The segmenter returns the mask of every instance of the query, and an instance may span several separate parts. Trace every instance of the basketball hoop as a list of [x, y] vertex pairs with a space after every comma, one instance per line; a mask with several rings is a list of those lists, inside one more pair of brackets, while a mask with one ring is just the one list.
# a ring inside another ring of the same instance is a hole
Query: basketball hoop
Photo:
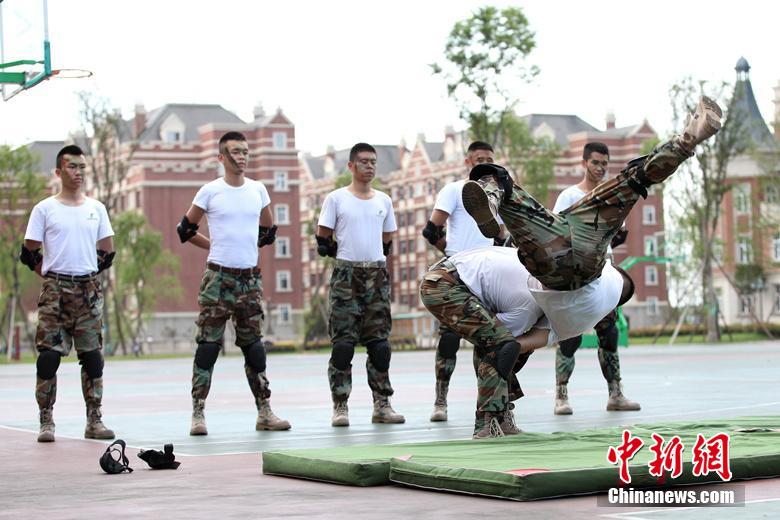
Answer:
[[57, 69], [51, 71], [51, 78], [71, 79], [75, 79], [88, 78], [93, 76], [93, 72], [85, 69], [75, 69], [72, 68], [68, 69]]

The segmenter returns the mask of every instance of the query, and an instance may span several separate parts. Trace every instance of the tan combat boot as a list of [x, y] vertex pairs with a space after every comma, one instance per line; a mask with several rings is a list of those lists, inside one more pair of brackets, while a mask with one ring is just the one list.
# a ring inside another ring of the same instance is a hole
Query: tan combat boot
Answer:
[[505, 435], [515, 435], [523, 432], [521, 429], [517, 427], [513, 410], [516, 406], [512, 403], [509, 403], [507, 410], [503, 413], [499, 419], [499, 423], [501, 431]]
[[642, 408], [639, 403], [631, 401], [624, 396], [622, 392], [622, 385], [620, 381], [609, 381], [608, 384], [609, 396], [606, 408], [607, 411], [638, 411]]
[[569, 415], [573, 414], [573, 410], [569, 403], [568, 398], [568, 392], [566, 384], [557, 384], [556, 387], [556, 394], [554, 412], [555, 415]]
[[195, 436], [208, 435], [204, 411], [205, 405], [205, 399], [199, 399], [195, 398], [193, 401], [193, 408], [190, 435]]
[[448, 420], [447, 407], [447, 398], [449, 382], [436, 379], [436, 397], [434, 405], [434, 410], [430, 417], [430, 422], [439, 422]]
[[[464, 208], [471, 216], [477, 224], [481, 233], [488, 238], [494, 238], [499, 236], [500, 232], [500, 226], [497, 219], [499, 201], [487, 194], [480, 183], [476, 181], [466, 181], [462, 190], [462, 200]], [[499, 197], [501, 196], [501, 192], [499, 192]]]
[[473, 435], [472, 439], [482, 439], [498, 437], [503, 437], [504, 433], [500, 425], [500, 419], [503, 418], [504, 412], [485, 412], [484, 419], [484, 426], [477, 432]]
[[341, 401], [335, 401], [333, 405], [333, 412], [331, 424], [334, 427], [338, 427], [349, 426], [348, 405], [346, 400]]
[[685, 128], [678, 138], [681, 146], [688, 152], [693, 152], [694, 147], [714, 135], [720, 130], [721, 126], [722, 111], [718, 105], [710, 98], [703, 96], [700, 100], [693, 114], [689, 114], [686, 120]]
[[40, 424], [39, 436], [37, 438], [37, 442], [55, 442], [55, 425], [53, 419], [53, 408], [45, 408], [39, 410]]
[[289, 422], [278, 417], [274, 414], [270, 406], [270, 399], [257, 399], [258, 414], [256, 424], [256, 431], [261, 431], [265, 430], [278, 431], [288, 430], [292, 427]]
[[405, 422], [405, 417], [402, 415], [394, 411], [390, 404], [388, 396], [381, 395], [377, 393], [374, 393], [374, 407], [372, 417], [372, 423], [388, 423], [399, 424]]
[[87, 422], [85, 430], [84, 437], [88, 439], [114, 439], [115, 435], [113, 431], [107, 428], [102, 422], [102, 418], [101, 407], [99, 403], [92, 402], [87, 404]]

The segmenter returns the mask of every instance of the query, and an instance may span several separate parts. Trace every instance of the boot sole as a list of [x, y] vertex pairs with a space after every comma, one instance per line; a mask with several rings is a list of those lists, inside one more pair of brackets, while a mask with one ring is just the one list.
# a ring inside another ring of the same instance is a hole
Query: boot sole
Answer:
[[289, 425], [276, 427], [265, 425], [256, 425], [256, 431], [284, 431], [289, 430], [291, 429], [291, 425], [287, 424]]
[[641, 406], [631, 407], [609, 406], [609, 404], [606, 408], [607, 411], [639, 411], [641, 410]]
[[208, 435], [208, 434], [207, 430], [190, 430], [189, 436], [204, 436]]
[[85, 431], [84, 438], [89, 439], [106, 440], [110, 440], [115, 438], [115, 434], [112, 432], [109, 434], [102, 434], [86, 433]]
[[348, 420], [344, 421], [332, 421], [331, 426], [334, 427], [348, 427], [350, 424]]
[[703, 95], [696, 110], [696, 111], [704, 120], [697, 129], [696, 136], [697, 145], [698, 144], [708, 139], [717, 133], [721, 128], [722, 109], [713, 100]]
[[54, 434], [40, 434], [37, 439], [37, 442], [42, 443], [55, 442], [55, 438]]
[[481, 233], [487, 238], [494, 238], [498, 236], [500, 232], [500, 227], [490, 210], [488, 196], [479, 184], [474, 181], [469, 181], [464, 184], [462, 192], [462, 199], [464, 208], [471, 216], [477, 224]]
[[399, 419], [401, 420], [391, 420], [372, 417], [372, 423], [385, 424], [401, 424], [405, 423], [405, 418]]
[[570, 410], [554, 410], [554, 414], [557, 415], [573, 415], [573, 410], [569, 409]]
[[448, 418], [446, 413], [440, 413], [436, 412], [430, 416], [430, 422], [445, 422], [449, 419]]

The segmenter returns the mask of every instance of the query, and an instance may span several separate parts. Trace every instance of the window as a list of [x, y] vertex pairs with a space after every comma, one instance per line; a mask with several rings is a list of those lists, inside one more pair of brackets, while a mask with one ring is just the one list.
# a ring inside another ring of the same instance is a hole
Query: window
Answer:
[[774, 284], [774, 298], [773, 311], [771, 311], [775, 314], [780, 314], [780, 284]]
[[750, 185], [744, 184], [736, 187], [734, 191], [734, 208], [736, 213], [741, 214], [748, 213], [750, 210]]
[[769, 204], [775, 204], [780, 202], [780, 190], [776, 184], [770, 184], [765, 187], [765, 202]]
[[399, 245], [399, 252], [401, 255], [406, 254], [407, 250], [406, 245], [407, 247], [407, 245], [406, 241], [402, 240]]
[[287, 134], [284, 132], [273, 132], [273, 149], [287, 149]]
[[751, 313], [752, 305], [752, 295], [744, 295], [740, 296], [739, 305], [739, 314], [743, 316], [749, 315]]
[[288, 258], [291, 256], [290, 247], [290, 241], [289, 237], [277, 237], [275, 244], [275, 258]]
[[278, 322], [284, 324], [290, 323], [291, 319], [291, 306], [288, 304], [281, 304], [277, 306], [278, 316]]
[[749, 237], [742, 236], [737, 239], [736, 250], [736, 260], [738, 264], [748, 264], [752, 263], [752, 249]]
[[653, 296], [649, 296], [646, 300], [647, 308], [647, 314], [650, 316], [654, 316], [658, 315], [658, 298]]
[[772, 260], [775, 262], [780, 262], [780, 233], [776, 233], [773, 237], [772, 242]]
[[276, 171], [274, 174], [275, 183], [274, 181], [274, 191], [281, 192], [285, 191], [289, 191], [288, 175], [288, 171]]
[[415, 241], [414, 239], [410, 239], [409, 241], [408, 239], [408, 244], [407, 251], [410, 253], [414, 253], [415, 251]]
[[399, 228], [407, 226], [406, 225], [405, 213], [399, 213], [398, 216], [398, 226]]
[[649, 286], [653, 286], [658, 285], [658, 270], [656, 266], [652, 265], [645, 267], [645, 284]]
[[277, 204], [275, 207], [275, 213], [274, 220], [275, 224], [280, 225], [286, 225], [290, 224], [289, 217], [289, 209], [287, 204]]
[[409, 268], [409, 280], [416, 280], [417, 276], [416, 271], [416, 267], [414, 266], [410, 267]]
[[424, 194], [423, 187], [424, 185], [420, 182], [418, 182], [414, 184], [414, 195], [416, 196], [420, 196]]
[[426, 213], [424, 209], [418, 209], [416, 211], [415, 224], [418, 225], [424, 225], [427, 221], [426, 217]]
[[406, 281], [407, 279], [407, 271], [405, 268], [401, 268], [400, 271], [400, 278], [402, 282]]
[[644, 254], [648, 256], [656, 256], [658, 251], [658, 242], [657, 237], [653, 236], [649, 236], [644, 238]]
[[166, 131], [163, 140], [167, 143], [177, 143], [181, 141], [181, 136], [180, 132], [176, 131]]
[[644, 205], [642, 209], [643, 221], [642, 219], [643, 224], [648, 225], [652, 225], [656, 224], [656, 210], [655, 206], [649, 205]]
[[407, 305], [408, 303], [408, 298], [406, 294], [402, 294], [400, 298], [400, 304], [403, 305]]
[[277, 271], [276, 276], [276, 292], [291, 292], [292, 288], [290, 278], [290, 271]]

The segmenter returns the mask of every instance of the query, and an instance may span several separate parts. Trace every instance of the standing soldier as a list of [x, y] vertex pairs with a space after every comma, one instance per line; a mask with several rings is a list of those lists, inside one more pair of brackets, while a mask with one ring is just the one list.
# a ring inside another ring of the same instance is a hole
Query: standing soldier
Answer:
[[[483, 236], [473, 219], [463, 208], [462, 199], [462, 189], [467, 178], [452, 182], [443, 187], [438, 195], [431, 216], [422, 233], [428, 242], [449, 257], [461, 251], [491, 246], [495, 241]], [[456, 364], [456, 354], [460, 346], [461, 336], [441, 322], [439, 329], [439, 340], [435, 356], [436, 396], [430, 422], [447, 421], [447, 397], [450, 380]], [[470, 144], [464, 161], [468, 172], [478, 164], [494, 162], [494, 152], [491, 144], [481, 141], [475, 141]], [[475, 351], [474, 360], [475, 371], [480, 361]]]
[[328, 377], [334, 406], [332, 426], [349, 426], [347, 402], [352, 388], [351, 362], [356, 344], [366, 345], [368, 355], [366, 363], [368, 383], [372, 391], [374, 406], [372, 417], [373, 423], [403, 423], [406, 419], [391, 408], [389, 397], [394, 393], [389, 378], [391, 350], [388, 340], [392, 324], [390, 309], [390, 282], [385, 260], [392, 246], [391, 235], [397, 229], [390, 197], [370, 187], [376, 171], [377, 154], [373, 146], [358, 142], [350, 151], [348, 167], [352, 175], [351, 184], [330, 193], [324, 201], [318, 223], [316, 238], [320, 255], [333, 257], [337, 261], [331, 276], [329, 296], [330, 309], [329, 328], [332, 350], [328, 368]]
[[[214, 365], [223, 346], [226, 321], [232, 318], [236, 333], [236, 345], [240, 347], [245, 359], [245, 373], [258, 410], [256, 430], [289, 430], [290, 423], [277, 417], [271, 409], [269, 384], [266, 374], [266, 354], [262, 340], [263, 313], [261, 276], [258, 267], [258, 248], [274, 243], [276, 231], [269, 205], [270, 198], [264, 184], [244, 177], [250, 152], [245, 136], [238, 132], [228, 132], [220, 138], [218, 160], [223, 165], [225, 175], [203, 186], [196, 194], [193, 203], [176, 228], [182, 243], [187, 242], [209, 251], [207, 267], [202, 279], [198, 300], [200, 312], [197, 322], [196, 349], [193, 367], [192, 388], [193, 410], [190, 435], [208, 435], [203, 408], [209, 392]], [[208, 217], [209, 238], [198, 232], [198, 224], [204, 215]]]
[[31, 213], [20, 255], [20, 261], [44, 278], [38, 305], [38, 322], [36, 344], [38, 350], [36, 392], [40, 416], [40, 431], [37, 442], [55, 442], [55, 425], [53, 419], [53, 406], [56, 400], [57, 380], [56, 373], [62, 357], [69, 354], [71, 346], [75, 346], [81, 369], [81, 380], [87, 418], [84, 438], [99, 439], [113, 439], [115, 434], [102, 423], [101, 405], [103, 390], [102, 320], [103, 300], [98, 274], [111, 266], [113, 258], [113, 232], [105, 207], [102, 203], [83, 194], [82, 189], [86, 167], [85, 155], [79, 147], [70, 144], [57, 153], [55, 174], [62, 180], [59, 193], [36, 204]]
[[[598, 339], [598, 358], [603, 376], [607, 382], [609, 395], [606, 407], [608, 411], [640, 411], [640, 404], [626, 398], [622, 392], [618, 346], [617, 312], [613, 310], [594, 326]], [[584, 197], [604, 180], [609, 162], [609, 149], [604, 143], [591, 142], [584, 145], [582, 165], [585, 171], [583, 179], [578, 183], [563, 190], [557, 198], [553, 211], [559, 213], [567, 209]], [[554, 411], [555, 415], [569, 415], [573, 412], [568, 400], [568, 382], [573, 372], [575, 364], [574, 354], [581, 344], [582, 336], [578, 336], [560, 341], [556, 354], [556, 394]], [[612, 257], [612, 247], [616, 247], [625, 242], [627, 231], [624, 227], [613, 236], [607, 255]]]

